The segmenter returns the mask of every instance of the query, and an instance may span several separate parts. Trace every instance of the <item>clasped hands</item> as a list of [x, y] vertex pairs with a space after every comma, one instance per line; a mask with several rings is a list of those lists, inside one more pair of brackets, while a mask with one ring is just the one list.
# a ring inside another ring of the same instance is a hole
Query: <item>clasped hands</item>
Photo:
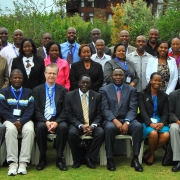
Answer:
[[122, 124], [119, 120], [115, 119], [113, 119], [113, 122], [118, 130], [120, 130], [118, 131], [122, 133], [120, 134], [126, 135], [128, 132], [129, 125], [126, 123]]
[[94, 128], [93, 126], [86, 125], [82, 125], [81, 128], [83, 131], [85, 136], [91, 136], [92, 134], [92, 132]]
[[20, 131], [21, 133], [22, 126], [21, 122], [18, 120], [14, 122], [14, 124], [16, 127], [19, 133]]
[[57, 122], [51, 121], [46, 121], [46, 124], [48, 131], [49, 132], [53, 134], [55, 133], [55, 129], [57, 128], [58, 124]]
[[163, 123], [151, 123], [150, 126], [157, 131], [160, 131], [164, 125]]

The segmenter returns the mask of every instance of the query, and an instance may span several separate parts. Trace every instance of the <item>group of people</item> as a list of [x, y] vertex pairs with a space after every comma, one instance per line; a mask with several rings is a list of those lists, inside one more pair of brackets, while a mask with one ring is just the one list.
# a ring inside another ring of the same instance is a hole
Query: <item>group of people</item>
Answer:
[[[101, 32], [98, 28], [94, 28], [91, 32], [92, 43], [79, 45], [76, 41], [76, 29], [72, 27], [68, 28], [67, 33], [67, 42], [60, 44], [54, 41], [50, 33], [43, 34], [41, 41], [42, 47], [37, 48], [32, 39], [25, 38], [22, 30], [18, 29], [13, 32], [13, 44], [8, 43], [8, 30], [3, 27], [0, 31], [1, 46], [0, 57], [0, 115], [1, 119], [0, 128], [0, 146], [5, 139], [7, 154], [6, 160], [9, 164], [8, 175], [27, 174], [26, 166], [30, 163], [31, 152], [35, 136], [40, 152], [40, 158], [36, 170], [43, 170], [47, 164], [46, 149], [47, 151], [47, 133], [56, 133], [55, 147], [57, 152], [56, 165], [60, 170], [65, 171], [68, 169], [63, 159], [63, 153], [67, 140], [71, 149], [74, 162], [72, 168], [79, 168], [84, 161], [88, 168], [94, 169], [96, 160], [103, 141], [105, 141], [105, 145], [107, 160], [107, 169], [111, 171], [117, 170], [113, 158], [113, 150], [116, 134], [132, 135], [133, 153], [131, 165], [137, 172], [142, 172], [143, 168], [138, 159], [141, 143], [143, 139], [148, 138], [148, 149], [144, 150], [143, 161], [148, 165], [153, 165], [155, 157], [155, 151], [161, 147], [165, 146], [170, 139], [173, 152], [173, 161], [178, 162], [172, 169], [173, 172], [180, 171], [180, 150], [179, 140], [180, 108], [178, 104], [180, 90], [174, 90], [179, 88], [178, 75], [180, 71], [179, 60], [180, 62], [180, 40], [177, 36], [171, 40], [171, 49], [166, 41], [158, 42], [159, 33], [157, 29], [150, 29], [149, 34], [149, 40], [147, 41], [145, 36], [141, 35], [136, 38], [136, 47], [131, 46], [129, 32], [125, 30], [121, 31], [119, 35], [119, 43], [111, 48], [106, 47]], [[80, 143], [80, 135], [92, 136], [93, 138], [87, 151], [85, 157], [82, 157]], [[22, 135], [22, 140], [20, 153], [18, 156], [18, 141], [17, 137], [20, 132]]]

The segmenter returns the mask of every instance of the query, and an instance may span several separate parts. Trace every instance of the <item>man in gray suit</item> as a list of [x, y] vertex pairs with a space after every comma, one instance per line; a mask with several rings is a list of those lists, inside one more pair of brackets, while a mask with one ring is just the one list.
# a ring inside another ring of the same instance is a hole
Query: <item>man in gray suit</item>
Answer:
[[0, 147], [2, 143], [4, 138], [6, 128], [5, 127], [3, 124], [2, 125], [0, 121]]
[[113, 172], [116, 168], [113, 159], [113, 148], [115, 140], [115, 136], [118, 134], [128, 135], [132, 135], [133, 147], [133, 158], [131, 163], [131, 167], [134, 167], [136, 171], [142, 172], [143, 169], [138, 160], [138, 157], [140, 149], [142, 138], [142, 126], [136, 119], [138, 102], [137, 101], [137, 93], [135, 88], [131, 86], [124, 83], [125, 75], [123, 70], [118, 68], [113, 70], [111, 77], [112, 79], [112, 83], [106, 86], [103, 86], [99, 91], [102, 96], [102, 104], [101, 108], [104, 119], [103, 125], [105, 133], [105, 145], [107, 160], [107, 169]]
[[180, 90], [177, 90], [169, 94], [169, 120], [171, 124], [170, 125], [170, 137], [171, 145], [173, 153], [173, 161], [177, 161], [177, 163], [172, 169], [173, 172], [177, 172], [180, 171], [180, 132], [180, 108], [179, 104], [180, 100]]

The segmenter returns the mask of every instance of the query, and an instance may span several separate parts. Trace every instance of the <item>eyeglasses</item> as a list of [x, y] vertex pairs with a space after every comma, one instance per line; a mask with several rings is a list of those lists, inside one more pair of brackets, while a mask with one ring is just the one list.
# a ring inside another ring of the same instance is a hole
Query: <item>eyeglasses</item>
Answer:
[[49, 75], [57, 76], [56, 75], [58, 74], [56, 73], [48, 72], [44, 72], [47, 73]]

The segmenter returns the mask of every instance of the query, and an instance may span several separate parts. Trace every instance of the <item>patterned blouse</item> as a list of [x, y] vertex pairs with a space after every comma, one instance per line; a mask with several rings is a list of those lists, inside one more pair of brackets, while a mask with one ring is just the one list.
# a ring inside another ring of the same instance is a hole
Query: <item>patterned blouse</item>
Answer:
[[167, 87], [169, 82], [170, 76], [170, 70], [167, 62], [166, 64], [162, 65], [158, 64], [158, 73], [160, 73], [162, 77], [162, 85], [160, 89], [161, 90], [165, 92], [166, 92]]

